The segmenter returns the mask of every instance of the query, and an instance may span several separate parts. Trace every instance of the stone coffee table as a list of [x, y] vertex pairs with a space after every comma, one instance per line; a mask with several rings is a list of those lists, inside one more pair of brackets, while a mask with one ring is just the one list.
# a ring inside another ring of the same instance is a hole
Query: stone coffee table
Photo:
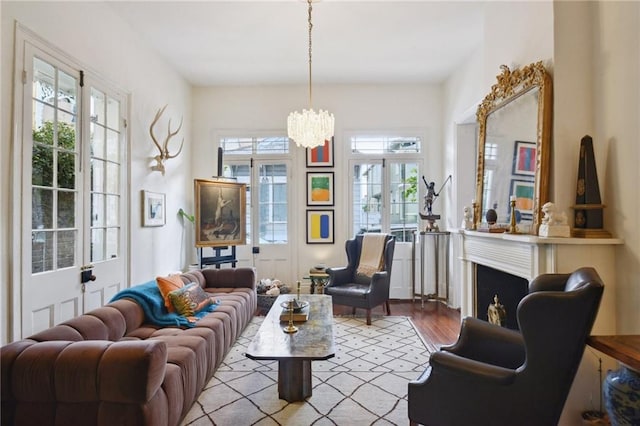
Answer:
[[289, 322], [281, 322], [280, 317], [282, 310], [281, 303], [296, 297], [296, 294], [286, 294], [278, 297], [249, 346], [246, 353], [247, 358], [258, 360], [278, 360], [278, 384], [279, 398], [290, 402], [301, 401], [312, 395], [312, 377], [311, 362], [315, 360], [325, 360], [335, 356], [335, 349], [333, 329], [333, 313], [331, 296], [325, 295], [300, 295], [300, 301], [309, 301], [309, 315], [307, 321], [294, 323], [298, 328], [297, 332], [289, 334], [284, 332], [283, 328], [287, 326]]

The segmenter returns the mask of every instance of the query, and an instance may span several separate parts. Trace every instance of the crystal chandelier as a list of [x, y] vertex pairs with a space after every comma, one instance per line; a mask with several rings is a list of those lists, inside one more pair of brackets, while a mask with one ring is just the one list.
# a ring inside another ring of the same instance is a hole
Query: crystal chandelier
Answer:
[[321, 110], [317, 113], [312, 108], [312, 20], [312, 2], [315, 0], [307, 0], [308, 6], [308, 25], [309, 43], [308, 48], [309, 80], [309, 109], [303, 109], [302, 113], [296, 111], [289, 114], [288, 119], [288, 137], [294, 141], [298, 147], [312, 148], [324, 145], [325, 140], [329, 140], [334, 134], [334, 116], [327, 111]]

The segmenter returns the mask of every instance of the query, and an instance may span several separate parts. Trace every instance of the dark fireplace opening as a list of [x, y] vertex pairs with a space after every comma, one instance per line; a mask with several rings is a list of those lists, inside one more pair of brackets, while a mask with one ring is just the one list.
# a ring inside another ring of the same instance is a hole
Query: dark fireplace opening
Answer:
[[[517, 322], [516, 313], [517, 306], [519, 302], [528, 292], [528, 280], [499, 270], [482, 265], [477, 264], [475, 284], [476, 288], [476, 298], [475, 309], [476, 317], [485, 321], [489, 321], [489, 316], [492, 315], [494, 321], [490, 321], [496, 323], [496, 313], [500, 313], [501, 325], [508, 328], [516, 330], [519, 329]], [[498, 303], [496, 306], [495, 299], [497, 295]]]

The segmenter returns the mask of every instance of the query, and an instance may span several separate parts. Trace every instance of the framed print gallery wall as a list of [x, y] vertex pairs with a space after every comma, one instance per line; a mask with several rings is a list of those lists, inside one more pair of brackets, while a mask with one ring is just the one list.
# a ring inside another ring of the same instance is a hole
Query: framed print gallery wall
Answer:
[[222, 180], [216, 180], [194, 179], [195, 217], [196, 247], [217, 247], [241, 245], [246, 244], [246, 185]]

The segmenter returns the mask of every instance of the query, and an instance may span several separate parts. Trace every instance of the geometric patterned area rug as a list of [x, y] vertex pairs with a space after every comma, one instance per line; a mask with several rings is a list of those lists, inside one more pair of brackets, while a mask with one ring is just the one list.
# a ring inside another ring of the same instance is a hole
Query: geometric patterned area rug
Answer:
[[334, 317], [334, 334], [336, 346], [336, 356], [326, 361], [312, 361], [312, 396], [301, 402], [292, 403], [279, 399], [277, 385], [278, 361], [254, 361], [245, 356], [246, 349], [262, 322], [263, 317], [255, 317], [232, 348], [183, 421], [182, 425], [214, 425], [218, 426], [327, 425], [408, 425], [407, 402], [407, 382], [418, 377], [427, 367], [429, 351], [409, 318], [400, 316], [380, 316], [367, 326], [364, 318]]

